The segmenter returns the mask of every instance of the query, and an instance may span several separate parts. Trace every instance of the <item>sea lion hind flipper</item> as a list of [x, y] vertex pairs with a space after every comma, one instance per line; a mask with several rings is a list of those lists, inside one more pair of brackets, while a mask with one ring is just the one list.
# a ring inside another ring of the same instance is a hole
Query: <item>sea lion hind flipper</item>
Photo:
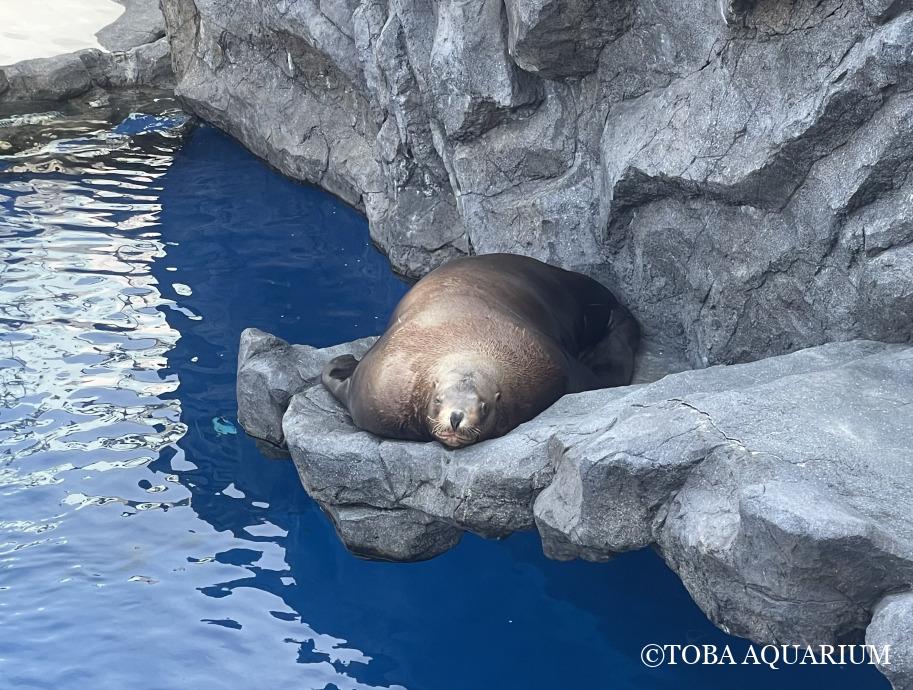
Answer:
[[349, 378], [354, 372], [359, 362], [352, 354], [345, 354], [336, 357], [329, 361], [324, 367], [322, 376], [327, 376], [341, 381]]
[[348, 391], [351, 378], [359, 362], [352, 354], [345, 354], [334, 358], [325, 365], [321, 374], [321, 382], [338, 401], [348, 408]]
[[604, 336], [592, 347], [580, 355], [580, 361], [595, 373], [600, 388], [628, 385], [633, 377], [636, 353], [640, 339], [640, 326], [627, 308], [620, 304], [616, 304], [606, 326]]

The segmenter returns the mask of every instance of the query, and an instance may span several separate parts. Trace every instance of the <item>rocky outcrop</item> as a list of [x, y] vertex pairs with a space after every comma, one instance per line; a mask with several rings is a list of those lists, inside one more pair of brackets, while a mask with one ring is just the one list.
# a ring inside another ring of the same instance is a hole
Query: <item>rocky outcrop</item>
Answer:
[[112, 52], [90, 49], [49, 57], [22, 61], [9, 66], [0, 67], [0, 114], [20, 114], [43, 108], [55, 107], [73, 100], [73, 107], [89, 109], [88, 103], [104, 101], [105, 92], [118, 89], [152, 88], [172, 90], [174, 77], [171, 65], [169, 44], [164, 28], [164, 19], [156, 0], [122, 0], [127, 11], [116, 21], [98, 33], [99, 42]]
[[[356, 553], [395, 560], [426, 559], [454, 546], [463, 530], [494, 538], [535, 527], [550, 558], [606, 560], [621, 552], [653, 545], [681, 578], [698, 605], [725, 630], [761, 642], [820, 644], [859, 638], [877, 612], [868, 636], [879, 641], [898, 634], [894, 619], [910, 622], [908, 597], [895, 601], [885, 596], [913, 588], [913, 458], [908, 447], [913, 427], [913, 347], [864, 341], [830, 344], [752, 363], [677, 373], [654, 382], [565, 396], [545, 412], [503, 437], [455, 451], [439, 445], [386, 440], [359, 430], [318, 381], [320, 366], [347, 346], [323, 350], [291, 345], [251, 328], [242, 337], [238, 390], [240, 419], [249, 432], [274, 441], [283, 438], [309, 494], [326, 510], [346, 544]], [[350, 347], [360, 355], [371, 342], [363, 339]], [[907, 647], [898, 643], [898, 660]]]
[[880, 670], [891, 680], [894, 690], [913, 690], [913, 593], [889, 595], [876, 607], [872, 621], [866, 632], [866, 642], [880, 650], [888, 648], [888, 656], [878, 664]]
[[400, 271], [418, 276], [445, 259], [467, 252], [513, 251], [586, 272], [606, 282], [640, 318], [650, 339], [681, 350], [694, 366], [752, 360], [826, 342], [860, 337], [908, 342], [913, 314], [913, 177], [913, 15], [910, 2], [890, 0], [803, 0], [783, 2], [509, 0], [339, 0], [257, 3], [246, 0], [163, 0], [180, 96], [189, 108], [228, 131], [284, 172], [322, 186], [366, 211], [373, 237]]
[[101, 29], [96, 35], [99, 42], [106, 49], [113, 52], [126, 52], [138, 46], [154, 43], [166, 35], [164, 20], [158, 0], [116, 0], [125, 7], [124, 13], [113, 23]]
[[246, 329], [242, 337], [239, 353], [239, 366], [236, 388], [240, 423], [250, 436], [276, 446], [285, 446], [285, 439], [282, 429], [282, 419], [293, 395], [316, 383], [323, 365], [336, 356], [348, 353], [360, 358], [377, 339], [372, 337], [334, 347], [319, 349], [304, 345], [292, 345], [277, 337], [255, 329]]

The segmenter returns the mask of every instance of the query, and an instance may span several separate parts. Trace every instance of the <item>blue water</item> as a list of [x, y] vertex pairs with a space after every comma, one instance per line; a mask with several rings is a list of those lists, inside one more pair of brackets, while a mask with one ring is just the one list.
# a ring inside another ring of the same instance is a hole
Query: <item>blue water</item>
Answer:
[[886, 681], [871, 667], [645, 667], [639, 661], [645, 643], [731, 644], [738, 658], [748, 645], [712, 627], [662, 561], [651, 550], [626, 555], [609, 564], [549, 562], [532, 533], [493, 543], [469, 536], [452, 552], [428, 563], [396, 564], [362, 561], [346, 553], [321, 512], [302, 490], [290, 461], [267, 460], [237, 428], [234, 390], [236, 348], [241, 329], [254, 325], [296, 342], [326, 345], [378, 332], [405, 288], [370, 244], [361, 216], [319, 190], [286, 181], [214, 129], [200, 128], [183, 147], [147, 118], [136, 117], [113, 131], [102, 130], [9, 164], [0, 175], [0, 515], [0, 687], [65, 689], [354, 688], [404, 687], [413, 690], [632, 688], [888, 688]]

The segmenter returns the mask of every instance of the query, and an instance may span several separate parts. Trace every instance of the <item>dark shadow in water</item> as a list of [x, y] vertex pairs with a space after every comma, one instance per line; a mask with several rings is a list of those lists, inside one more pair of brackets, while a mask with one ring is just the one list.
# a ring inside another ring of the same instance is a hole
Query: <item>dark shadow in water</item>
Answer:
[[[264, 459], [250, 439], [214, 418], [235, 422], [234, 381], [238, 339], [243, 327], [256, 326], [294, 342], [323, 346], [379, 332], [406, 286], [391, 274], [384, 258], [370, 245], [365, 222], [356, 212], [319, 190], [294, 183], [274, 173], [221, 133], [205, 127], [196, 132], [165, 177], [161, 221], [167, 256], [152, 267], [164, 293], [187, 311], [168, 309], [167, 320], [183, 335], [168, 357], [168, 372], [181, 380], [177, 392], [188, 431], [175, 450], [164, 453], [151, 469], [175, 475], [192, 492], [191, 507], [204, 520], [247, 544], [216, 555], [216, 560], [238, 567], [238, 577], [202, 588], [200, 596], [227, 597], [247, 587], [278, 595], [295, 614], [275, 613], [276, 621], [298, 618], [302, 626], [299, 659], [304, 663], [328, 659], [309, 638], [308, 628], [343, 639], [372, 658], [369, 663], [333, 664], [339, 672], [371, 685], [399, 684], [414, 689], [521, 688], [525, 690], [567, 688], [803, 688], [817, 683], [830, 688], [886, 688], [886, 681], [872, 668], [795, 667], [777, 671], [754, 667], [667, 667], [651, 671], [640, 664], [640, 650], [646, 643], [729, 643], [739, 659], [748, 645], [717, 630], [696, 607], [674, 575], [651, 550], [629, 554], [609, 564], [561, 563], [545, 560], [535, 534], [521, 534], [499, 543], [467, 537], [459, 547], [434, 561], [416, 564], [375, 563], [354, 558], [342, 548], [327, 520], [303, 492], [291, 462]], [[278, 570], [258, 565], [260, 541], [284, 546], [287, 567]], [[256, 525], [273, 525], [288, 534], [257, 537]], [[242, 627], [230, 616], [208, 622], [232, 629]], [[286, 634], [286, 626], [252, 631], [261, 636]], [[190, 286], [192, 295], [172, 293], [172, 282]]]

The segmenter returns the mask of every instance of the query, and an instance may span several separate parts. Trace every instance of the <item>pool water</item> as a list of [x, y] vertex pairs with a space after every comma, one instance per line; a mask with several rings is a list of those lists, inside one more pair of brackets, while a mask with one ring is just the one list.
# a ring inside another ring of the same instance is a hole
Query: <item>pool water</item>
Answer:
[[639, 652], [646, 643], [730, 644], [738, 657], [748, 645], [711, 625], [657, 555], [647, 549], [604, 564], [545, 560], [535, 534], [520, 534], [498, 543], [467, 536], [456, 549], [432, 561], [414, 564], [370, 562], [348, 555], [317, 506], [305, 495], [290, 461], [266, 459], [237, 426], [234, 387], [236, 350], [241, 329], [253, 325], [294, 342], [326, 345], [379, 332], [405, 287], [370, 243], [365, 222], [356, 212], [317, 189], [299, 185], [276, 174], [223, 134], [203, 126], [182, 143], [167, 118], [134, 118], [114, 130], [102, 128], [0, 163], [0, 650], [0, 688], [288, 689], [408, 688], [412, 690], [652, 688], [888, 688], [887, 682], [871, 667], [643, 667]]

